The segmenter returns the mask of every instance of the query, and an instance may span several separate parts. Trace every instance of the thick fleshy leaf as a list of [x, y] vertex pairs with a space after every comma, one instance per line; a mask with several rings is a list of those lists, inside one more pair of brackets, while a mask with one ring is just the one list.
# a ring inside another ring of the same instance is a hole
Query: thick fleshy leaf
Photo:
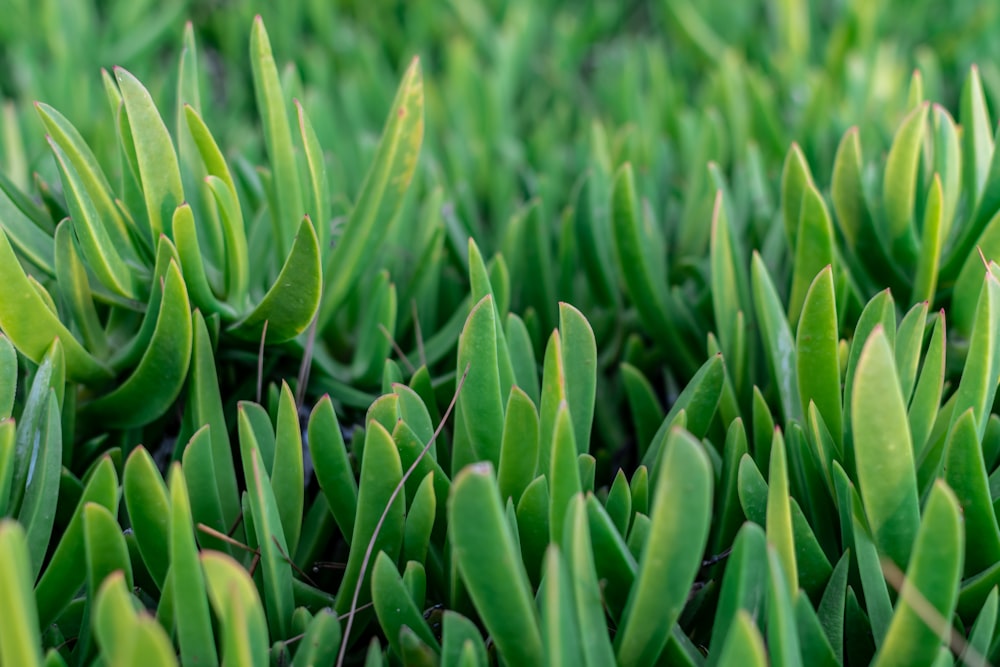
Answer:
[[49, 142], [56, 159], [76, 237], [83, 255], [86, 259], [89, 267], [105, 287], [126, 298], [132, 299], [136, 298], [131, 269], [125, 264], [88, 194], [84, 183], [69, 159], [56, 142], [50, 138]]
[[388, 115], [382, 136], [358, 198], [334, 250], [328, 257], [325, 274], [324, 299], [319, 320], [321, 328], [328, 324], [372, 260], [397, 211], [413, 177], [423, 136], [424, 118], [424, 104], [423, 83], [419, 60], [414, 58], [403, 77]]
[[111, 392], [86, 405], [84, 409], [88, 418], [102, 421], [105, 427], [131, 428], [144, 425], [163, 415], [171, 406], [183, 387], [190, 359], [193, 335], [191, 310], [187, 292], [179, 269], [174, 262], [168, 267], [157, 324], [148, 347], [134, 372]]
[[472, 450], [477, 459], [489, 461], [495, 465], [499, 463], [503, 429], [503, 404], [497, 355], [495, 310], [491, 297], [486, 295], [471, 311], [459, 340], [458, 349], [458, 374], [463, 374], [468, 366], [468, 373], [456, 406], [456, 417], [462, 417], [463, 425], [470, 437]]
[[917, 244], [913, 217], [915, 205], [918, 170], [924, 136], [926, 132], [929, 103], [922, 103], [903, 120], [897, 132], [887, 158], [883, 183], [883, 196], [887, 239], [894, 255], [905, 264], [912, 264], [916, 257]]
[[713, 622], [707, 666], [730, 664], [720, 660], [720, 653], [724, 654], [724, 647], [741, 612], [748, 614], [755, 619], [763, 613], [768, 576], [767, 565], [767, 545], [764, 531], [754, 523], [747, 522], [740, 530], [732, 546], [723, 578], [718, 606]]
[[880, 550], [902, 567], [908, 563], [919, 524], [919, 509], [913, 449], [906, 412], [896, 372], [892, 350], [882, 327], [877, 327], [864, 347], [857, 365], [852, 400], [852, 427], [860, 493], [875, 541]]
[[309, 218], [303, 218], [291, 243], [291, 249], [280, 272], [269, 290], [251, 312], [229, 329], [232, 334], [247, 340], [259, 341], [266, 323], [266, 342], [272, 344], [286, 342], [303, 332], [309, 325], [316, 313], [319, 306], [322, 289], [323, 272], [317, 235]]
[[169, 536], [171, 512], [167, 489], [154, 461], [146, 449], [140, 446], [133, 450], [126, 461], [123, 476], [123, 496], [144, 565], [158, 588], [162, 591], [169, 567]]
[[21, 427], [34, 426], [32, 436], [33, 446], [28, 467], [23, 500], [17, 520], [25, 527], [31, 567], [32, 581], [38, 578], [49, 545], [56, 515], [62, 464], [63, 437], [59, 406], [54, 389], [49, 388], [46, 394], [47, 399], [37, 424], [27, 424]]
[[802, 208], [798, 223], [797, 245], [795, 249], [794, 266], [788, 306], [788, 319], [791, 326], [797, 326], [806, 295], [817, 275], [826, 267], [833, 263], [835, 250], [833, 227], [824, 201], [818, 190], [813, 185], [808, 185], [803, 192]]
[[801, 419], [802, 413], [799, 399], [795, 355], [795, 344], [788, 321], [785, 316], [783, 307], [761, 256], [755, 252], [752, 261], [752, 278], [754, 301], [765, 350], [773, 380], [777, 386], [783, 414], [786, 420], [794, 418]]
[[122, 97], [134, 145], [136, 159], [148, 216], [150, 239], [155, 243], [163, 232], [172, 237], [170, 223], [174, 210], [185, 200], [178, 161], [169, 132], [148, 91], [131, 73], [120, 67], [115, 67], [114, 72]]
[[407, 591], [392, 559], [384, 552], [380, 552], [375, 559], [372, 576], [372, 597], [373, 605], [381, 627], [386, 632], [390, 645], [398, 655], [402, 655], [399, 639], [400, 630], [404, 627], [408, 627], [417, 634], [421, 640], [439, 653], [441, 648], [416, 603]]
[[524, 490], [535, 476], [539, 437], [538, 414], [534, 404], [524, 391], [515, 386], [511, 391], [506, 407], [498, 475], [498, 482], [502, 498], [511, 497], [516, 504]]
[[650, 261], [642, 214], [635, 190], [635, 180], [632, 166], [627, 163], [620, 168], [615, 177], [612, 200], [613, 240], [619, 268], [623, 275], [628, 295], [651, 334], [658, 343], [671, 351], [685, 370], [693, 372], [696, 363], [683, 343], [665, 308], [667, 298], [665, 281], [661, 281]]
[[290, 637], [289, 625], [294, 607], [293, 603], [291, 557], [281, 525], [281, 521], [274, 494], [251, 423], [245, 411], [241, 409], [238, 416], [240, 447], [244, 473], [247, 483], [247, 495], [256, 541], [261, 553], [260, 563], [264, 588], [264, 601], [267, 612], [268, 628], [273, 639]]
[[271, 485], [274, 490], [275, 501], [289, 554], [295, 553], [298, 544], [303, 516], [304, 499], [303, 444], [296, 402], [287, 383], [282, 382], [275, 432], [276, 443], [272, 470]]
[[324, 396], [315, 406], [310, 416], [307, 432], [309, 449], [317, 480], [323, 493], [327, 498], [332, 512], [343, 535], [348, 539], [353, 534], [357, 504], [358, 489], [354, 474], [350, 464], [340, 425], [338, 421], [329, 396]]
[[677, 398], [668, 414], [663, 420], [646, 453], [642, 460], [643, 465], [653, 468], [659, 464], [664, 444], [675, 421], [682, 412], [686, 415], [685, 429], [696, 437], [705, 437], [718, 408], [722, 393], [725, 371], [721, 355], [715, 355], [706, 361]]
[[221, 653], [224, 663], [261, 667], [268, 665], [268, 631], [264, 613], [256, 586], [248, 573], [237, 561], [219, 552], [205, 551], [200, 556], [211, 603], [216, 616], [220, 621], [220, 635]]
[[955, 422], [949, 434], [944, 463], [944, 480], [955, 494], [961, 508], [965, 526], [965, 545], [964, 576], [971, 576], [985, 570], [995, 563], [1000, 562], [1000, 529], [992, 506], [986, 469], [980, 444], [976, 431], [973, 413], [971, 409], [962, 413]]
[[[766, 514], [766, 531], [769, 547], [781, 566], [779, 572], [786, 578], [785, 587], [793, 598], [797, 595], [798, 579], [798, 569], [790, 503], [789, 479], [785, 443], [780, 430], [775, 430], [769, 469]], [[772, 576], [777, 573], [772, 568]]]
[[541, 664], [543, 660], [542, 639], [539, 632], [539, 615], [533, 602], [526, 572], [505, 518], [492, 468], [489, 464], [483, 463], [467, 467], [455, 479], [453, 493], [448, 506], [450, 530], [455, 559], [466, 587], [501, 656], [509, 664]]
[[[373, 563], [369, 562], [366, 571], [361, 572], [366, 550], [374, 543], [371, 554], [384, 551], [394, 560], [399, 555], [404, 533], [404, 499], [401, 494], [389, 505], [389, 501], [402, 478], [403, 471], [399, 453], [390, 434], [378, 422], [370, 421], [366, 432], [364, 452], [361, 469], [356, 520], [350, 544], [357, 546], [351, 549], [335, 607], [339, 615], [351, 611], [354, 604], [363, 605], [370, 601], [370, 585]], [[361, 589], [355, 601], [356, 589]], [[384, 513], [386, 520], [380, 521]]]
[[843, 424], [840, 385], [839, 339], [837, 325], [836, 297], [831, 266], [827, 267], [818, 274], [806, 294], [796, 337], [796, 355], [798, 386], [801, 406], [807, 406], [813, 401], [836, 443], [841, 443]]
[[301, 219], [304, 213], [298, 167], [295, 157], [286, 99], [279, 77], [269, 38], [262, 19], [259, 15], [254, 19], [250, 40], [250, 56], [257, 107], [261, 117], [273, 181], [275, 208], [271, 214], [273, 238], [279, 256], [285, 254], [292, 245], [291, 232], [295, 221]]
[[171, 506], [169, 548], [170, 567], [168, 576], [172, 579], [175, 621], [182, 662], [186, 664], [214, 665], [218, 663], [203, 571], [199, 561], [187, 485], [180, 464], [174, 463], [169, 472], [169, 489]]
[[[701, 565], [702, 553], [707, 539], [712, 506], [712, 477], [711, 465], [700, 444], [685, 431], [673, 430], [668, 438], [654, 493], [651, 514], [651, 534], [644, 547], [635, 584], [632, 588], [616, 640], [616, 655], [620, 663], [650, 665], [654, 664], [666, 644], [669, 632], [685, 603], [696, 574]], [[685, 508], [684, 513], [675, 511], [682, 504]]]
[[9, 520], [0, 520], [0, 560], [4, 565], [0, 569], [0, 587], [5, 592], [0, 598], [0, 661], [6, 665], [40, 665], [42, 661], [41, 643], [35, 599], [32, 590], [31, 566], [25, 533], [20, 524]]
[[[879, 667], [914, 664], [933, 654], [952, 630], [949, 622], [956, 606], [964, 552], [961, 512], [958, 500], [944, 482], [937, 481], [929, 497], [906, 576], [890, 626], [873, 664]], [[931, 626], [925, 617], [928, 609], [937, 617]]]
[[106, 508], [113, 516], [117, 515], [119, 494], [118, 478], [111, 457], [105, 457], [94, 468], [73, 514], [35, 588], [35, 597], [37, 601], [40, 627], [45, 627], [59, 616], [85, 581], [87, 574], [85, 568], [81, 567], [80, 556], [85, 550], [85, 535], [83, 509], [87, 503], [96, 503]]
[[14, 346], [30, 360], [39, 363], [54, 339], [58, 338], [62, 344], [65, 355], [67, 377], [71, 380], [81, 382], [91, 382], [109, 379], [111, 374], [105, 365], [93, 357], [76, 339], [47, 305], [23, 271], [5, 232], [0, 228], [0, 282], [4, 287], [4, 296], [0, 301], [0, 328]]
[[991, 263], [981, 287], [965, 365], [957, 391], [952, 423], [954, 423], [966, 409], [972, 408], [975, 419], [977, 438], [981, 442], [986, 429], [989, 413], [994, 401], [1000, 376], [1000, 352], [997, 348], [997, 343], [1000, 338], [1000, 281], [994, 273], [995, 264]]
[[597, 350], [594, 332], [587, 320], [581, 312], [569, 304], [559, 303], [559, 328], [562, 345], [563, 365], [566, 381], [566, 398], [573, 427], [577, 449], [582, 454], [590, 449], [590, 437], [595, 405], [597, 374]]

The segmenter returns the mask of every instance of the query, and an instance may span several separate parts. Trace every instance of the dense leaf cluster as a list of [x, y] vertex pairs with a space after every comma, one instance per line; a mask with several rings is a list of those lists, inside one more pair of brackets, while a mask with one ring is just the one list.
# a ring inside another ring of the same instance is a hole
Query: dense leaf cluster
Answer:
[[930, 31], [922, 3], [826, 3], [558, 2], [275, 2], [262, 19], [249, 3], [74, 2], [43, 10], [12, 0], [0, 25], [2, 115], [0, 189], [0, 665], [767, 665], [981, 665], [1000, 662], [1000, 417], [993, 412], [1000, 371], [1000, 137], [993, 135], [998, 9], [938, 8]]

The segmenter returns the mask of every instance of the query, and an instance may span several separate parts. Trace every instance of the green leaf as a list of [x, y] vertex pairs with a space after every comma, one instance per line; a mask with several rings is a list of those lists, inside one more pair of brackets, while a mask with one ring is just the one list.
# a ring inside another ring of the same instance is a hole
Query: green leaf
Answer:
[[88, 600], [93, 601], [100, 585], [106, 577], [117, 571], [123, 571], [125, 584], [130, 589], [133, 585], [133, 576], [126, 542], [116, 518], [108, 508], [100, 504], [92, 502], [86, 502], [82, 504], [84, 554], [84, 563], [75, 563], [76, 567], [84, 566], [86, 577], [86, 585]]
[[[31, 428], [33, 444], [28, 467], [23, 500], [17, 520], [25, 527], [28, 550], [30, 558], [32, 581], [36, 580], [41, 569], [51, 538], [56, 515], [62, 463], [62, 451], [63, 439], [59, 406], [54, 389], [49, 388], [45, 395], [47, 399], [36, 424], [22, 423], [22, 428]], [[57, 342], [52, 348], [61, 356]]]
[[786, 156], [783, 166], [781, 181], [781, 201], [782, 215], [788, 247], [793, 248], [798, 247], [798, 236], [804, 197], [811, 185], [814, 189], [812, 176], [805, 156], [797, 143], [793, 143]]
[[123, 571], [117, 571], [106, 577], [98, 589], [94, 602], [93, 622], [95, 635], [105, 661], [109, 664], [123, 664], [126, 655], [131, 652], [135, 637], [133, 630], [137, 616], [132, 597], [127, 589]]
[[[889, 625], [892, 612], [892, 606], [875, 543], [865, 520], [865, 513], [861, 501], [844, 471], [839, 464], [834, 463], [834, 478], [837, 490], [838, 504], [842, 517], [841, 521], [845, 531], [853, 542], [852, 550], [855, 554], [859, 574], [866, 603], [866, 611], [871, 620], [867, 625], [876, 646], [881, 646]], [[848, 621], [847, 633], [849, 649], [851, 628]], [[850, 599], [852, 591], [849, 590], [848, 605], [848, 617], [850, 610]]]
[[283, 380], [280, 394], [275, 436], [276, 443], [271, 483], [283, 533], [287, 544], [288, 554], [294, 554], [298, 545], [303, 516], [304, 496], [303, 443], [299, 422], [298, 409], [289, 386]]
[[0, 661], [6, 665], [38, 665], [42, 664], [41, 640], [34, 596], [31, 588], [32, 580], [27, 542], [23, 528], [16, 521], [0, 520], [0, 562], [5, 563], [0, 569], [0, 587], [5, 592], [0, 598]]
[[994, 152], [993, 131], [979, 69], [976, 65], [972, 65], [962, 89], [960, 103], [960, 123], [963, 128], [962, 137], [962, 161], [963, 187], [966, 201], [971, 203], [979, 201], [989, 170], [991, 158]]
[[329, 236], [329, 226], [325, 222], [330, 214], [330, 198], [328, 176], [323, 151], [312, 125], [301, 103], [295, 99], [296, 117], [305, 157], [306, 170], [304, 174], [308, 177], [307, 200], [306, 208], [309, 218], [317, 224], [320, 248], [328, 248]]
[[898, 329], [895, 344], [895, 359], [904, 403], [909, 404], [914, 388], [927, 319], [928, 303], [924, 302], [916, 305], [908, 312], [901, 322]]
[[925, 206], [920, 250], [911, 298], [912, 302], [932, 301], [936, 294], [940, 261], [948, 230], [944, 207], [944, 197], [940, 175], [935, 173]]
[[842, 664], [842, 659], [838, 660], [830, 641], [825, 634], [817, 614], [807, 596], [802, 595], [796, 598], [794, 604], [794, 611], [803, 665], [824, 665], [828, 667], [835, 667]]
[[842, 442], [843, 420], [841, 402], [840, 379], [839, 340], [837, 325], [836, 295], [834, 289], [832, 269], [828, 266], [818, 274], [806, 294], [797, 330], [795, 355], [800, 405], [807, 406], [813, 401], [836, 443]]
[[236, 188], [227, 163], [213, 136], [196, 110], [188, 105], [184, 105], [186, 123], [204, 164], [205, 169], [209, 175], [206, 179], [206, 184], [217, 204], [222, 225], [225, 253], [226, 294], [231, 303], [238, 306], [242, 304], [249, 282], [249, 264], [247, 242], [243, 217]]
[[627, 292], [646, 328], [658, 343], [675, 354], [677, 362], [685, 372], [693, 372], [695, 364], [686, 345], [684, 345], [664, 306], [667, 299], [665, 281], [661, 282], [649, 260], [648, 239], [650, 232], [642, 227], [644, 220], [637, 201], [632, 164], [625, 163], [615, 175], [612, 201], [613, 241], [619, 268], [623, 275]]
[[441, 650], [439, 645], [416, 603], [407, 591], [392, 559], [384, 551], [376, 555], [372, 576], [371, 594], [374, 608], [381, 627], [385, 633], [393, 650], [399, 655], [403, 655], [399, 640], [400, 629], [407, 627], [416, 633], [419, 638], [437, 653]]
[[772, 379], [777, 385], [781, 408], [786, 421], [794, 418], [801, 419], [802, 411], [799, 401], [795, 354], [795, 344], [788, 321], [785, 316], [783, 307], [761, 256], [755, 252], [752, 261], [752, 282], [755, 305], [765, 351], [772, 374]]
[[69, 159], [56, 142], [50, 137], [48, 142], [55, 156], [75, 233], [83, 255], [94, 274], [105, 287], [128, 299], [136, 299], [136, 293], [131, 272], [124, 262], [88, 194], [83, 180], [76, 171]]
[[539, 419], [537, 411], [529, 396], [516, 385], [511, 389], [506, 408], [499, 462], [498, 482], [502, 499], [512, 498], [516, 505], [527, 486], [535, 476], [538, 453], [539, 428], [538, 423]]
[[310, 416], [307, 432], [309, 450], [317, 480], [323, 493], [326, 497], [342, 534], [349, 540], [354, 531], [358, 492], [356, 480], [348, 458], [346, 447], [332, 403], [328, 395], [324, 395], [316, 404]]
[[960, 656], [961, 664], [971, 667], [985, 666], [985, 657], [988, 653], [996, 624], [998, 609], [998, 596], [997, 589], [993, 588], [990, 593], [969, 633], [969, 640], [967, 645]]
[[13, 513], [8, 509], [11, 499], [11, 490], [16, 462], [15, 446], [16, 442], [16, 425], [13, 419], [7, 418], [0, 421], [0, 516], [9, 516]]
[[169, 576], [172, 580], [174, 599], [174, 613], [181, 658], [185, 664], [197, 664], [214, 665], [218, 663], [205, 583], [194, 536], [194, 527], [186, 482], [180, 464], [174, 463], [169, 470], [169, 488], [171, 504], [169, 542]]
[[582, 664], [596, 666], [614, 664], [614, 652], [612, 643], [608, 635], [606, 618], [602, 600], [601, 589], [596, 570], [593, 545], [591, 539], [585, 497], [579, 493], [571, 501], [566, 514], [566, 523], [563, 533], [563, 548], [566, 555], [572, 588], [572, 597], [575, 602], [574, 608], [581, 644]]
[[135, 155], [148, 215], [150, 238], [155, 244], [163, 233], [172, 238], [170, 222], [174, 210], [185, 200], [177, 156], [169, 133], [148, 91], [131, 73], [120, 67], [115, 67], [114, 72], [120, 89], [134, 144]]
[[303, 218], [291, 245], [291, 249], [275, 282], [254, 309], [241, 320], [230, 327], [229, 332], [245, 340], [260, 341], [266, 322], [267, 328], [267, 343], [274, 344], [285, 342], [297, 336], [308, 327], [319, 307], [323, 276], [319, 244], [315, 230], [308, 218]]
[[214, 471], [215, 485], [222, 511], [222, 516], [227, 528], [235, 523], [240, 511], [239, 497], [232, 450], [222, 403], [221, 393], [211, 341], [205, 319], [200, 311], [194, 310], [193, 315], [193, 333], [192, 354], [187, 386], [187, 405], [185, 409], [185, 419], [189, 418], [194, 429], [210, 426], [211, 456]]
[[289, 624], [293, 608], [291, 557], [283, 531], [273, 489], [265, 467], [253, 428], [245, 410], [240, 409], [238, 418], [240, 446], [253, 526], [261, 554], [260, 562], [263, 574], [265, 607], [271, 636], [276, 639], [290, 636]]
[[838, 664], [843, 664], [844, 626], [848, 574], [850, 566], [850, 554], [846, 550], [835, 567], [816, 611], [819, 621], [833, 651]]
[[474, 454], [478, 460], [486, 460], [498, 466], [502, 441], [503, 423], [503, 404], [497, 355], [497, 337], [495, 311], [491, 297], [487, 295], [481, 299], [471, 311], [459, 340], [458, 349], [458, 375], [462, 375], [468, 366], [468, 374], [456, 405], [456, 419], [460, 417], [471, 439]]
[[144, 565], [158, 588], [163, 591], [170, 561], [169, 548], [169, 537], [171, 514], [171, 507], [167, 489], [153, 459], [144, 447], [138, 446], [129, 456], [125, 464], [123, 478], [123, 496]]
[[650, 446], [642, 460], [642, 464], [655, 470], [659, 463], [664, 444], [675, 421], [683, 411], [686, 416], [686, 429], [696, 437], [704, 437], [707, 433], [716, 412], [722, 393], [725, 370], [721, 355], [715, 355], [706, 361], [679, 395], [654, 436]]
[[767, 566], [767, 545], [764, 531], [754, 523], [748, 522], [742, 526], [733, 543], [722, 582], [718, 606], [711, 628], [710, 648], [707, 661], [708, 666], [731, 664], [719, 658], [727, 652], [726, 647], [741, 615], [747, 614], [752, 618], [758, 618], [763, 614], [766, 589], [769, 576]]
[[577, 448], [580, 453], [589, 451], [591, 429], [593, 420], [597, 378], [597, 349], [594, 333], [590, 325], [582, 313], [571, 305], [559, 303], [559, 325], [565, 382], [565, 392]]
[[[383, 550], [394, 560], [399, 554], [404, 532], [404, 498], [398, 495], [389, 506], [390, 499], [401, 481], [403, 472], [400, 456], [392, 437], [380, 423], [371, 420], [366, 431], [364, 453], [361, 468], [356, 520], [350, 542], [357, 547], [350, 550], [342, 582], [337, 596], [335, 608], [339, 615], [351, 611], [353, 603], [352, 599], [361, 579], [360, 594], [355, 602], [358, 606], [366, 604], [369, 600], [370, 592], [371, 566], [362, 574], [362, 564], [365, 558], [365, 550], [373, 543], [372, 554]], [[385, 521], [380, 520], [385, 512]]]
[[[115, 202], [114, 195], [105, 175], [92, 151], [76, 128], [61, 114], [50, 106], [42, 102], [36, 102], [35, 106], [46, 132], [62, 149], [82, 181], [99, 217], [103, 222], [114, 247], [120, 251], [126, 253], [126, 259], [136, 259], [136, 250], [124, 217]], [[5, 213], [2, 217], [5, 222], [17, 219]], [[5, 201], [0, 197], [0, 205]]]
[[[203, 524], [223, 534], [227, 534], [232, 525], [223, 518], [222, 504], [219, 495], [216, 471], [212, 457], [211, 427], [206, 425], [194, 433], [183, 450], [181, 461], [185, 480], [189, 492], [192, 518], [196, 525]], [[235, 553], [235, 546], [203, 531], [198, 533], [198, 542], [204, 548], [210, 548], [232, 554]]]
[[[16, 396], [18, 367], [17, 355], [14, 347], [6, 336], [0, 333], [0, 421], [11, 417]], [[6, 498], [0, 490], [0, 497]], [[0, 513], [2, 513], [2, 506], [0, 506]]]
[[88, 419], [99, 420], [105, 427], [132, 428], [145, 425], [166, 413], [180, 393], [186, 379], [192, 346], [192, 319], [187, 290], [177, 264], [171, 261], [163, 287], [163, 295], [155, 329], [149, 345], [134, 372], [111, 392], [87, 404], [83, 410]]
[[0, 282], [4, 287], [4, 296], [0, 301], [0, 328], [14, 346], [31, 361], [39, 364], [54, 339], [59, 338], [64, 350], [68, 380], [80, 382], [92, 382], [110, 379], [110, 371], [80, 344], [47, 306], [22, 269], [4, 231], [0, 228]]
[[478, 629], [469, 619], [452, 610], [445, 610], [443, 614], [442, 629], [442, 650], [441, 667], [486, 667], [488, 663], [486, 649]]
[[487, 462], [465, 468], [456, 478], [449, 504], [449, 521], [454, 557], [469, 594], [475, 605], [503, 660], [509, 664], [541, 664], [543, 660], [542, 640], [539, 631], [539, 617], [532, 600], [528, 579], [505, 518], [492, 468]]
[[[797, 597], [799, 575], [796, 557], [796, 548], [793, 531], [790, 501], [790, 495], [785, 443], [780, 430], [775, 430], [772, 446], [768, 480], [768, 487], [766, 513], [766, 533], [769, 546], [780, 565], [780, 572], [786, 577], [785, 588], [793, 598]], [[772, 567], [772, 577], [776, 574]]]
[[796, 631], [796, 621], [794, 613], [793, 591], [788, 587], [788, 582], [794, 579], [783, 568], [780, 555], [774, 547], [768, 547], [769, 583], [767, 602], [767, 640], [771, 650], [771, 659], [773, 667], [796, 667], [803, 664], [800, 645]]
[[540, 474], [528, 485], [517, 504], [515, 516], [518, 530], [514, 536], [517, 540], [516, 545], [519, 549], [531, 583], [536, 586], [541, 575], [541, 567], [546, 547], [550, 540], [550, 505], [549, 484], [546, 476]]
[[582, 489], [579, 466], [577, 459], [577, 446], [575, 442], [568, 406], [565, 401], [560, 404], [555, 420], [551, 458], [548, 475], [550, 490], [549, 518], [550, 542], [561, 543], [563, 530], [570, 502]]
[[852, 399], [852, 427], [860, 493], [875, 541], [880, 550], [902, 567], [908, 563], [919, 524], [919, 510], [913, 450], [905, 407], [896, 373], [892, 350], [883, 329], [877, 326], [862, 351], [858, 362]]
[[542, 629], [546, 642], [547, 665], [560, 666], [582, 665], [583, 661], [580, 632], [574, 612], [575, 608], [570, 579], [565, 560], [557, 544], [553, 543], [547, 547], [543, 568], [543, 587], [540, 593], [540, 603], [542, 615]]
[[849, 248], [859, 250], [863, 239], [867, 236], [876, 243], [871, 218], [865, 198], [862, 180], [862, 161], [859, 129], [855, 126], [849, 129], [844, 135], [838, 147], [834, 161], [831, 182], [831, 198], [838, 225], [844, 236]]
[[[951, 631], [950, 620], [956, 605], [964, 552], [962, 518], [958, 500], [944, 482], [937, 481], [929, 497], [906, 576], [890, 627], [873, 663], [878, 667], [915, 664], [933, 653]], [[941, 622], [930, 626], [919, 611], [930, 607]]]
[[965, 526], [965, 545], [964, 576], [971, 576], [987, 569], [1000, 560], [1000, 528], [993, 510], [987, 473], [979, 440], [976, 433], [974, 413], [970, 409], [963, 412], [955, 422], [949, 434], [945, 457], [943, 478], [955, 495], [960, 505]]
[[835, 249], [833, 229], [825, 203], [817, 189], [811, 185], [806, 187], [803, 194], [801, 214], [798, 223], [798, 241], [795, 251], [791, 289], [788, 306], [788, 319], [791, 326], [797, 325], [806, 294], [818, 274], [827, 266], [833, 265]]
[[717, 664], [725, 666], [756, 667], [765, 667], [769, 664], [763, 638], [751, 615], [744, 610], [739, 610], [721, 649], [721, 656]]
[[978, 441], [982, 441], [1000, 377], [1000, 354], [997, 349], [997, 342], [1000, 337], [1000, 283], [993, 271], [995, 264], [991, 263], [980, 292], [965, 365], [957, 391], [952, 423], [968, 408], [973, 408]]
[[897, 131], [887, 158], [883, 183], [883, 196], [886, 230], [893, 256], [906, 265], [912, 264], [917, 256], [917, 242], [914, 230], [914, 214], [919, 164], [930, 105], [925, 101], [907, 115]]
[[245, 569], [232, 558], [219, 552], [205, 551], [200, 556], [211, 603], [216, 616], [220, 622], [220, 640], [223, 663], [262, 667], [268, 666], [268, 629], [258, 593], [253, 581]]
[[403, 558], [407, 561], [426, 562], [428, 550], [437, 512], [437, 500], [434, 488], [434, 473], [432, 472], [424, 476], [414, 495], [406, 516], [403, 546]]
[[55, 232], [56, 280], [61, 294], [69, 312], [69, 319], [73, 320], [79, 328], [84, 346], [97, 358], [107, 358], [109, 354], [109, 345], [107, 337], [99, 319], [85, 266], [79, 253], [70, 221], [64, 218], [57, 227]]
[[656, 433], [665, 416], [656, 394], [648, 380], [637, 368], [627, 363], [622, 363], [620, 368], [626, 395], [632, 416], [636, 440], [640, 455], [644, 457], [646, 452], [653, 441]]
[[[651, 534], [644, 547], [637, 576], [615, 641], [617, 661], [624, 664], [654, 664], [666, 644], [669, 631], [679, 616], [701, 563], [702, 553], [706, 543], [711, 514], [713, 481], [711, 466], [699, 443], [686, 432], [674, 429], [668, 438], [654, 493], [651, 515]], [[675, 509], [683, 504], [684, 513]]]
[[85, 537], [83, 509], [87, 503], [96, 503], [108, 509], [114, 517], [118, 513], [119, 482], [111, 457], [104, 457], [94, 468], [65, 530], [35, 588], [35, 597], [37, 601], [40, 627], [46, 627], [60, 615], [86, 580], [86, 572], [80, 562], [80, 554], [85, 550]]
[[291, 667], [309, 667], [315, 665], [332, 665], [336, 661], [341, 639], [341, 627], [337, 616], [332, 609], [327, 608], [321, 610], [314, 616], [299, 643]]
[[273, 238], [279, 256], [283, 256], [292, 245], [291, 226], [306, 213], [302, 201], [302, 195], [285, 97], [279, 78], [269, 39], [262, 18], [258, 15], [254, 20], [250, 38], [250, 55], [256, 104], [261, 117], [273, 181], [275, 207], [271, 214]]
[[173, 234], [182, 271], [191, 294], [191, 298], [195, 306], [209, 313], [218, 313], [228, 319], [235, 319], [236, 313], [229, 305], [218, 300], [210, 284], [206, 273], [202, 250], [199, 243], [193, 212], [189, 203], [184, 203], [174, 211], [172, 219]]
[[372, 260], [385, 236], [415, 173], [424, 127], [424, 106], [423, 83], [419, 60], [414, 58], [403, 77], [388, 115], [381, 139], [357, 200], [335, 249], [329, 256], [324, 268], [327, 282], [324, 288], [325, 297], [319, 317], [321, 331], [328, 325]]

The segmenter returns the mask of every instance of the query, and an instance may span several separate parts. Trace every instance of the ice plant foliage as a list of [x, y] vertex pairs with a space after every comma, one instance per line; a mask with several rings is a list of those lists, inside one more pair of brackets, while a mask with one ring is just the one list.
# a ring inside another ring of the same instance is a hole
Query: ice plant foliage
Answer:
[[[237, 6], [179, 27], [189, 3], [169, 0], [161, 5], [81, 2], [61, 23], [16, 1], [0, 32], [14, 74], [0, 76], [4, 102], [0, 146], [0, 665], [622, 665], [1000, 665], [1000, 417], [993, 412], [1000, 375], [1000, 161], [990, 97], [1000, 69], [969, 65], [991, 32], [973, 28], [960, 46], [935, 36], [908, 82], [888, 49], [879, 7], [833, 21], [800, 2], [777, 3], [758, 36], [752, 12], [712, 0], [702, 9], [685, 0], [569, 10], [544, 2], [409, 4], [392, 14], [356, 6], [353, 20], [317, 3], [281, 3], [263, 19]], [[647, 19], [671, 34], [667, 41], [635, 25]], [[176, 68], [147, 77], [171, 52]]]

